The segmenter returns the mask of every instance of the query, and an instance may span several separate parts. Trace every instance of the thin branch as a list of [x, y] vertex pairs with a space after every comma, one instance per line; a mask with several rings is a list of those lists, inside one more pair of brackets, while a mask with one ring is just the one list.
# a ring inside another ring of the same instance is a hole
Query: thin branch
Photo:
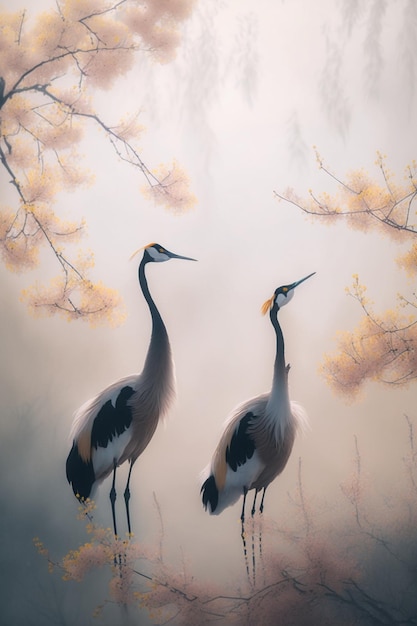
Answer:
[[[364, 199], [362, 200], [365, 205], [364, 209], [355, 211], [330, 209], [327, 205], [323, 204], [312, 192], [309, 192], [312, 199], [320, 210], [316, 211], [303, 205], [300, 201], [295, 200], [287, 195], [280, 194], [276, 191], [273, 192], [277, 198], [295, 206], [307, 214], [319, 217], [353, 217], [356, 215], [368, 215], [380, 223], [391, 228], [413, 234], [417, 234], [417, 230], [414, 226], [410, 226], [408, 222], [412, 202], [417, 196], [417, 190], [414, 190], [395, 202], [388, 214], [383, 213], [386, 207], [376, 208], [372, 209]], [[407, 200], [409, 205], [406, 219], [404, 224], [400, 224], [389, 217], [395, 208]], [[346, 189], [351, 193], [358, 195], [361, 193], [354, 190], [325, 170], [330, 175]]]
[[94, 17], [104, 15], [111, 12], [115, 11], [120, 6], [126, 3], [128, 1], [126, 0], [120, 0], [120, 1], [116, 3], [110, 7], [100, 10], [95, 11], [88, 15], [80, 19], [80, 22], [83, 22], [85, 20], [90, 19]]
[[26, 14], [26, 10], [25, 8], [22, 12], [21, 19], [19, 27], [18, 34], [16, 41], [17, 45], [20, 45], [23, 26]]
[[306, 501], [304, 495], [304, 490], [302, 480], [302, 460], [299, 456], [298, 469], [298, 488], [301, 506], [302, 511], [305, 523], [306, 535], [308, 536], [310, 532], [311, 528], [311, 521], [309, 513], [308, 513]]

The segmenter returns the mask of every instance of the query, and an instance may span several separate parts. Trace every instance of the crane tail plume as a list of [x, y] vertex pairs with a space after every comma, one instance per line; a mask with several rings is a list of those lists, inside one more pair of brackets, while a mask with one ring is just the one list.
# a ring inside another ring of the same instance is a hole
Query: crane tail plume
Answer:
[[209, 513], [214, 513], [217, 507], [219, 498], [219, 494], [216, 483], [215, 478], [212, 473], [204, 482], [201, 488], [202, 501], [205, 509], [209, 509]]
[[75, 496], [83, 500], [87, 499], [90, 495], [95, 481], [95, 475], [93, 465], [91, 461], [84, 461], [79, 452], [77, 444], [74, 442], [66, 462], [66, 472], [67, 480], [71, 485]]

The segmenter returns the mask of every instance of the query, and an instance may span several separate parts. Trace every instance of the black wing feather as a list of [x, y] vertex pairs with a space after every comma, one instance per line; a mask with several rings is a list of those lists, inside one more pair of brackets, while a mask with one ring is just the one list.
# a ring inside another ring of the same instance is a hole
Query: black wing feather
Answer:
[[253, 456], [255, 449], [255, 443], [248, 430], [255, 417], [252, 412], [248, 412], [240, 421], [237, 429], [233, 434], [230, 444], [226, 449], [226, 462], [233, 471], [237, 471], [238, 467], [242, 465]]
[[[130, 426], [132, 419], [132, 414], [131, 407], [127, 405], [127, 402], [134, 392], [133, 387], [126, 386], [121, 389], [114, 406], [110, 400], [105, 403], [99, 411], [94, 421], [91, 434], [91, 446], [95, 448], [101, 447], [106, 448], [113, 438], [121, 434]], [[93, 486], [96, 480], [92, 460], [84, 461], [79, 454], [77, 443], [74, 441], [66, 462], [66, 473], [68, 482], [71, 484], [75, 495], [79, 497], [83, 500], [89, 497]]]
[[134, 392], [133, 387], [126, 386], [121, 389], [114, 406], [109, 399], [102, 407], [95, 418], [91, 435], [91, 445], [96, 448], [101, 447], [105, 448], [114, 438], [120, 435], [130, 426], [132, 419], [132, 411], [131, 407], [127, 405], [127, 402]]

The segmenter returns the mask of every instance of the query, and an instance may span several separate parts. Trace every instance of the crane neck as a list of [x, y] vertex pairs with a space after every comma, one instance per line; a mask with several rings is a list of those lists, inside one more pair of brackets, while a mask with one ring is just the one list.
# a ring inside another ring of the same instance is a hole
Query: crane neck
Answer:
[[175, 380], [173, 360], [168, 335], [160, 314], [150, 293], [145, 274], [145, 268], [147, 261], [145, 254], [139, 266], [138, 274], [140, 286], [144, 297], [149, 307], [152, 320], [152, 329], [150, 342], [142, 371], [138, 378], [138, 389], [141, 393], [137, 400], [141, 407], [136, 406], [136, 415], [140, 422], [146, 414], [146, 420], [155, 427], [160, 418], [166, 414], [175, 395]]
[[166, 363], [166, 357], [170, 358], [170, 346], [167, 331], [158, 309], [150, 293], [145, 274], [146, 261], [142, 258], [138, 272], [139, 282], [145, 299], [149, 307], [152, 320], [152, 330], [150, 343], [145, 363], [144, 370], [159, 368], [162, 364]]
[[285, 362], [285, 350], [283, 333], [278, 320], [278, 314], [279, 310], [276, 304], [271, 309], [270, 314], [270, 318], [276, 334], [276, 354], [274, 366], [273, 383], [273, 389], [287, 397], [288, 397], [288, 369]]
[[278, 320], [278, 314], [279, 310], [276, 305], [270, 310], [270, 318], [276, 334], [276, 348], [275, 369], [281, 370], [285, 370], [285, 354], [284, 339], [282, 331], [280, 324]]
[[270, 319], [275, 331], [276, 337], [276, 354], [274, 368], [272, 387], [268, 399], [265, 412], [266, 420], [273, 438], [277, 444], [285, 441], [288, 437], [292, 438], [294, 434], [294, 423], [289, 396], [288, 377], [289, 368], [285, 363], [284, 340], [282, 331], [278, 319], [279, 308], [275, 302], [270, 311]]

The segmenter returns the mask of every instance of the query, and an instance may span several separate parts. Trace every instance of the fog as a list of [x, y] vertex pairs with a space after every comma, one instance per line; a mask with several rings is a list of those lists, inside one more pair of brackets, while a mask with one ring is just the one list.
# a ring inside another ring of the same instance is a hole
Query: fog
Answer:
[[[289, 494], [296, 492], [301, 457], [304, 488], [331, 525], [341, 524], [351, 511], [340, 507], [340, 486], [352, 472], [356, 437], [375, 506], [372, 514], [382, 528], [391, 514], [382, 506], [405, 482], [402, 460], [409, 433], [404, 414], [415, 420], [415, 389], [394, 390], [370, 384], [358, 402], [347, 404], [331, 392], [318, 370], [324, 353], [333, 350], [336, 331], [353, 328], [360, 317], [360, 306], [344, 292], [357, 272], [380, 310], [394, 306], [397, 291], [411, 289], [394, 263], [400, 248], [387, 239], [309, 220], [294, 207], [276, 200], [273, 193], [293, 186], [300, 195], [329, 189], [329, 181], [317, 167], [313, 146], [317, 147], [326, 164], [340, 176], [354, 168], [373, 169], [377, 149], [387, 155], [389, 166], [401, 178], [405, 167], [415, 155], [415, 101], [416, 43], [409, 33], [411, 2], [372, 3], [284, 0], [201, 2], [183, 32], [183, 44], [175, 61], [163, 67], [143, 61], [110, 92], [96, 98], [108, 120], [139, 109], [146, 131], [142, 140], [142, 157], [149, 166], [176, 158], [187, 171], [199, 203], [189, 214], [173, 215], [152, 204], [139, 192], [143, 182], [134, 170], [118, 161], [104, 139], [92, 130], [82, 149], [97, 178], [93, 187], [60, 197], [57, 211], [87, 218], [88, 234], [84, 244], [95, 251], [95, 276], [121, 292], [128, 319], [121, 327], [92, 329], [82, 322], [68, 324], [59, 318], [32, 319], [19, 299], [20, 289], [48, 275], [52, 260], [45, 251], [41, 268], [28, 274], [14, 275], [1, 268], [2, 297], [0, 303], [3, 333], [1, 367], [2, 597], [5, 624], [91, 624], [93, 608], [106, 597], [106, 574], [93, 574], [85, 583], [63, 582], [59, 573], [48, 574], [46, 561], [33, 548], [33, 537], [39, 536], [56, 560], [85, 540], [84, 525], [77, 518], [77, 504], [64, 474], [73, 412], [88, 398], [119, 377], [141, 370], [150, 335], [150, 316], [137, 281], [138, 258], [128, 259], [138, 247], [155, 240], [178, 254], [198, 258], [198, 263], [174, 262], [148, 267], [148, 284], [169, 332], [176, 368], [178, 400], [135, 466], [132, 478], [132, 518], [136, 540], [151, 544], [158, 541], [160, 524], [155, 497], [162, 513], [165, 559], [179, 567], [185, 557], [191, 575], [212, 582], [241, 585], [244, 575], [239, 525], [240, 503], [213, 518], [204, 511], [199, 497], [199, 475], [214, 451], [225, 419], [236, 404], [270, 388], [276, 339], [268, 319], [259, 314], [261, 305], [279, 285], [294, 281], [313, 271], [317, 274], [302, 286], [279, 316], [286, 340], [286, 356], [291, 365], [290, 394], [307, 409], [311, 428], [297, 440], [285, 472], [268, 488], [265, 516], [278, 523], [291, 514]], [[95, 521], [110, 527], [109, 482], [99, 488]], [[116, 623], [111, 606], [98, 623]], [[121, 495], [127, 467], [117, 476]], [[133, 623], [146, 623], [145, 613]], [[6, 176], [0, 180], [6, 196]]]

